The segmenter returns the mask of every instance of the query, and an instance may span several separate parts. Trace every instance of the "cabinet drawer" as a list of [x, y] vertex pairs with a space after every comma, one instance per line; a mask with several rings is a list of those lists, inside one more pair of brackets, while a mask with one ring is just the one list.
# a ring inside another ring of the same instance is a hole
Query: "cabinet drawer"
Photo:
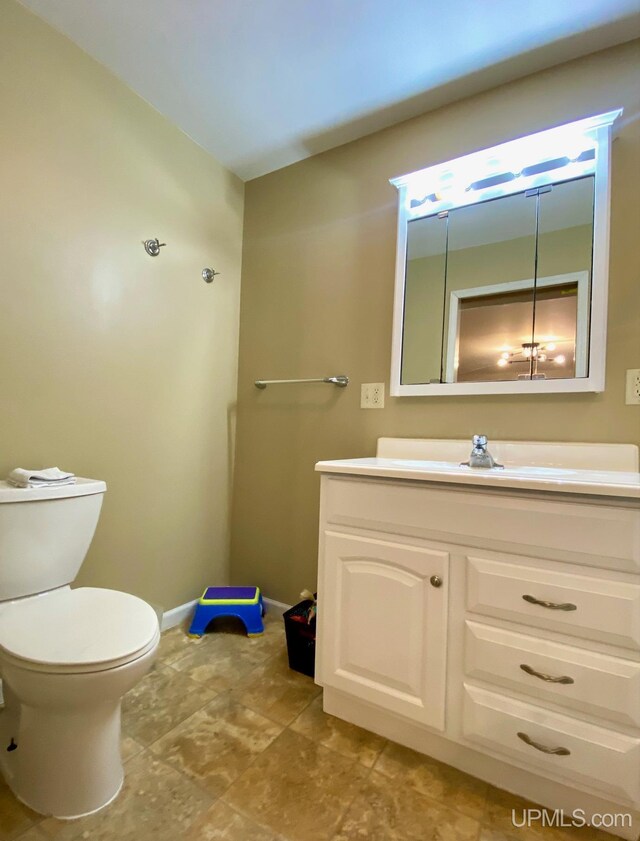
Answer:
[[640, 648], [640, 584], [631, 583], [525, 565], [521, 564], [475, 556], [468, 556], [466, 609], [482, 614], [506, 619], [525, 624], [634, 649]]
[[542, 700], [547, 700], [562, 706], [613, 721], [633, 726], [640, 726], [640, 663], [602, 654], [468, 620], [465, 624], [465, 671], [467, 676], [516, 690]]
[[640, 571], [640, 510], [612, 505], [563, 501], [494, 493], [480, 488], [472, 490], [435, 488], [426, 483], [359, 480], [323, 476], [324, 517], [327, 523], [418, 537], [463, 545], [542, 556], [557, 560], [636, 573]]
[[[522, 767], [543, 771], [547, 776], [608, 795], [618, 802], [630, 803], [637, 807], [640, 803], [640, 739], [619, 733], [545, 710], [499, 694], [465, 684], [463, 720], [463, 732], [466, 739], [517, 760]], [[566, 755], [543, 752], [560, 748]], [[527, 744], [523, 738], [538, 745]]]

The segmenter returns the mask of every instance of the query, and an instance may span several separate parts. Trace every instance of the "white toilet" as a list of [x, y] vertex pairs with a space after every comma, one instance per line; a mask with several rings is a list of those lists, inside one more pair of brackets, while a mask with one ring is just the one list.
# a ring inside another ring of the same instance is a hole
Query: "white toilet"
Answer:
[[124, 780], [120, 752], [120, 709], [122, 696], [150, 669], [161, 637], [155, 611], [143, 600], [122, 592], [93, 588], [70, 588], [84, 560], [95, 531], [106, 487], [105, 482], [78, 478], [77, 484], [53, 488], [18, 489], [0, 481], [0, 668], [5, 706], [0, 711], [0, 770], [15, 795], [36, 812], [61, 818], [74, 818], [97, 811], [116, 798]]

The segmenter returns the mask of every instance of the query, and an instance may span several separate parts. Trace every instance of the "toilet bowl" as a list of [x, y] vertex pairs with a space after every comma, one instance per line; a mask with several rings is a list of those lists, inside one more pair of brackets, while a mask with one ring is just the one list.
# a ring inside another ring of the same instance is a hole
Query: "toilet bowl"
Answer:
[[118, 794], [124, 777], [120, 753], [120, 708], [122, 696], [138, 682], [152, 664], [160, 638], [156, 614], [150, 606], [130, 594], [91, 588], [63, 589], [15, 603], [0, 612], [0, 665], [5, 697], [5, 709], [0, 716], [0, 765], [7, 783], [18, 798], [33, 810], [61, 818], [74, 818], [94, 812], [108, 804]]
[[[161, 638], [156, 613], [145, 601], [124, 592], [95, 588], [71, 588], [69, 584], [82, 563], [98, 518], [105, 483], [81, 480], [81, 488], [57, 489], [51, 498], [38, 489], [9, 489], [0, 481], [0, 670], [5, 706], [0, 711], [0, 772], [17, 798], [36, 812], [70, 820], [102, 809], [116, 797], [123, 783], [123, 769], [120, 753], [120, 710], [122, 697], [142, 678], [152, 665]], [[52, 589], [36, 591], [36, 580], [57, 584]]]

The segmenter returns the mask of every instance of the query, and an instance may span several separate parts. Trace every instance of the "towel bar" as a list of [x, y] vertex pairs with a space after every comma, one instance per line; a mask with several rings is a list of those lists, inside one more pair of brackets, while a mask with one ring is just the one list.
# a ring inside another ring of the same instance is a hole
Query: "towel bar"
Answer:
[[330, 383], [342, 388], [347, 386], [349, 382], [349, 378], [344, 375], [338, 375], [319, 378], [297, 379], [267, 380], [256, 380], [254, 384], [258, 389], [265, 389], [267, 385], [278, 384], [309, 383]]

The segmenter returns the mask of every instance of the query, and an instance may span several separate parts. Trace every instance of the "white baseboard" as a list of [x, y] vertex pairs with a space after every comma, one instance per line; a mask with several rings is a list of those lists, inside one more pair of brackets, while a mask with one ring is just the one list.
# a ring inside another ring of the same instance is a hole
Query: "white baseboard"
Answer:
[[268, 612], [278, 615], [282, 615], [285, 611], [289, 610], [292, 606], [263, 596], [263, 600], [265, 605]]
[[[161, 628], [162, 632], [178, 625], [191, 615], [199, 599], [195, 599], [186, 603], [164, 612], [162, 616]], [[281, 615], [292, 606], [278, 601], [263, 597], [266, 608], [269, 613], [277, 615]]]
[[162, 618], [161, 627], [161, 631], [164, 631], [178, 625], [186, 619], [193, 611], [199, 599], [195, 599], [186, 603], [164, 612]]

